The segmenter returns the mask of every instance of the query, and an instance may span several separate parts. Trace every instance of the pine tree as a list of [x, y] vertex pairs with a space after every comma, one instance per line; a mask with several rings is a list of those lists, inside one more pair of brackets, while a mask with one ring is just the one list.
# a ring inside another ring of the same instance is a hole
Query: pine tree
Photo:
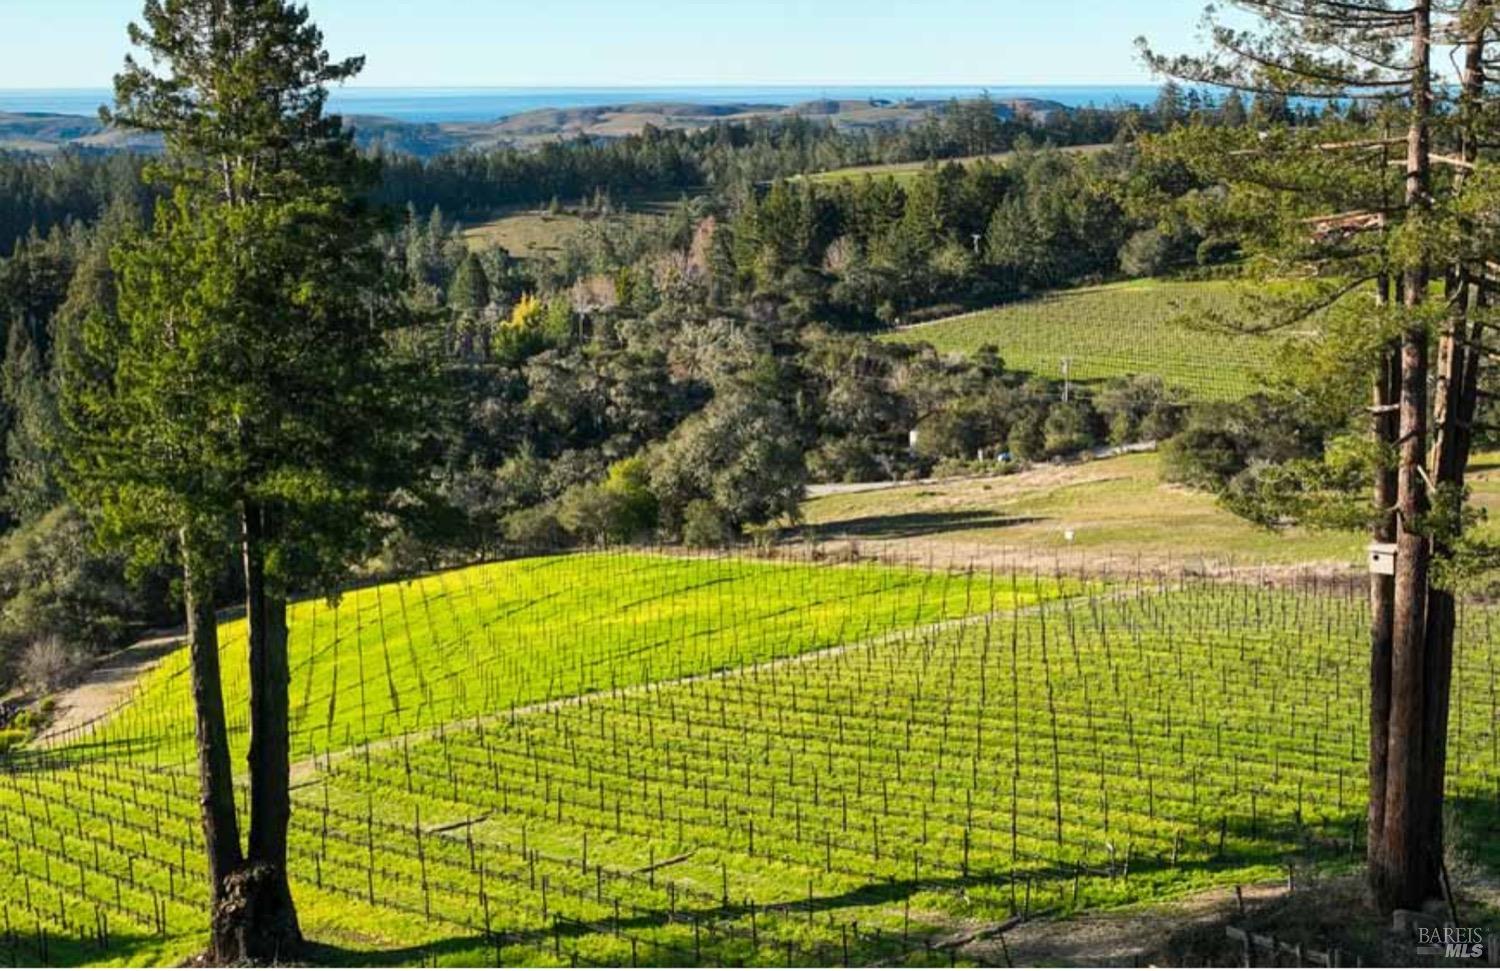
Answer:
[[486, 357], [489, 352], [489, 345], [486, 339], [489, 329], [483, 318], [492, 301], [489, 281], [481, 261], [477, 255], [469, 253], [460, 263], [448, 290], [448, 308], [457, 337], [459, 354], [466, 359], [472, 358], [477, 350]]
[[1274, 126], [1290, 124], [1293, 119], [1288, 100], [1284, 94], [1273, 90], [1256, 90], [1253, 94], [1249, 116], [1250, 125], [1260, 131]]
[[448, 302], [451, 309], [456, 313], [462, 315], [473, 315], [482, 311], [490, 305], [491, 300], [489, 280], [479, 257], [471, 253], [460, 264], [449, 287]]
[[1185, 120], [1187, 112], [1182, 88], [1174, 81], [1168, 80], [1159, 91], [1154, 108], [1157, 124], [1163, 131], [1177, 126]]
[[16, 521], [23, 524], [35, 520], [52, 509], [62, 497], [55, 476], [55, 450], [59, 431], [55, 397], [47, 367], [28, 328], [18, 325], [10, 327], [4, 364], [0, 372], [0, 391], [10, 415], [10, 425], [5, 439], [6, 469], [4, 484], [4, 506]]
[[[149, 0], [130, 40], [150, 54], [150, 68], [130, 57], [116, 82], [115, 124], [163, 134], [167, 153], [151, 173], [171, 190], [150, 231], [115, 249], [119, 320], [91, 313], [67, 375], [69, 488], [82, 508], [98, 509], [102, 536], [147, 560], [174, 546], [183, 571], [212, 910], [211, 960], [219, 964], [279, 961], [295, 955], [303, 940], [287, 877], [290, 751], [286, 601], [292, 590], [336, 591], [351, 563], [369, 555], [379, 541], [378, 513], [413, 471], [411, 447], [424, 371], [394, 338], [403, 321], [395, 287], [375, 242], [379, 222], [360, 201], [376, 176], [375, 163], [360, 158], [339, 118], [324, 113], [328, 86], [356, 75], [361, 60], [331, 61], [305, 9], [281, 0]], [[249, 832], [241, 846], [219, 673], [212, 590], [229, 548], [240, 552], [246, 600], [250, 671]]]
[[[1251, 130], [1183, 130], [1152, 148], [1188, 161], [1199, 174], [1230, 189], [1224, 213], [1266, 272], [1321, 280], [1306, 310], [1325, 309], [1334, 325], [1327, 337], [1336, 349], [1317, 393], [1327, 396], [1334, 385], [1354, 397], [1350, 373], [1369, 381], [1362, 416], [1371, 440], [1369, 523], [1373, 540], [1396, 546], [1395, 576], [1372, 575], [1370, 798], [1368, 812], [1368, 870], [1373, 895], [1385, 909], [1418, 907], [1441, 892], [1444, 779], [1455, 618], [1453, 579], [1470, 562], [1494, 564], [1494, 557], [1467, 537], [1466, 471], [1494, 284], [1491, 271], [1500, 243], [1489, 228], [1499, 199], [1484, 147], [1497, 142], [1486, 72], [1498, 52], [1494, 0], [1418, 0], [1396, 9], [1384, 0], [1241, 0], [1236, 5], [1259, 19], [1259, 32], [1216, 22], [1211, 53], [1198, 57], [1146, 57], [1165, 74], [1255, 94]], [[1292, 98], [1325, 106], [1314, 122], [1291, 126], [1287, 105]], [[1433, 72], [1449, 60], [1463, 67], [1457, 85], [1438, 84]], [[1350, 100], [1367, 106], [1361, 113], [1340, 110]], [[1436, 336], [1436, 374], [1430, 357]]]
[[1239, 91], [1231, 91], [1225, 97], [1220, 106], [1220, 120], [1224, 126], [1235, 128], [1243, 127], [1248, 121], [1248, 115], [1243, 97]]

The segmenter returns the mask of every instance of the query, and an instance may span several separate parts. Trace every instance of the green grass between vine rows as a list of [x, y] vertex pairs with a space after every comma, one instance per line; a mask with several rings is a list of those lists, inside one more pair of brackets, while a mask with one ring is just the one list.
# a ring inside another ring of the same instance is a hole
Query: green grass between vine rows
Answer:
[[[325, 945], [316, 960], [335, 964], [946, 964], [927, 944], [958, 922], [1167, 899], [1201, 888], [1284, 876], [1286, 866], [1334, 871], [1355, 865], [1362, 840], [1367, 615], [1358, 585], [1292, 591], [1212, 582], [1058, 583], [1047, 578], [621, 555], [524, 560], [362, 591], [342, 601], [336, 638], [330, 608], [300, 605], [294, 613], [294, 701], [301, 753], [296, 767], [291, 862], [305, 930]], [[51, 962], [142, 963], [180, 960], [199, 945], [205, 921], [193, 769], [181, 761], [179, 680], [169, 661], [115, 726], [94, 740], [0, 775], [0, 907], [15, 934], [0, 955], [34, 963], [45, 927]], [[1455, 681], [1450, 798], [1458, 853], [1483, 868], [1497, 865], [1497, 656], [1490, 609], [1466, 609]], [[415, 701], [369, 709], [390, 683]], [[364, 711], [341, 700], [359, 682], [367, 686]], [[755, 663], [842, 645], [842, 649], [774, 664]], [[226, 662], [240, 649], [226, 625]]]
[[[503, 562], [351, 591], [333, 606], [319, 599], [295, 603], [290, 612], [291, 698], [294, 757], [341, 748], [536, 703], [776, 659], [992, 609], [974, 577], [878, 566], [836, 567], [723, 558], [604, 553]], [[122, 756], [159, 762], [191, 759], [193, 723], [185, 652], [178, 652], [146, 679], [133, 702], [100, 733]], [[248, 668], [243, 620], [221, 626], [223, 683], [236, 744], [247, 734]], [[993, 608], [1030, 602], [1053, 591], [1049, 587], [1036, 591], [995, 590]]]
[[1212, 314], [1233, 315], [1237, 300], [1233, 284], [1144, 281], [1057, 292], [987, 310], [907, 328], [886, 338], [907, 343], [926, 342], [940, 351], [970, 354], [986, 345], [995, 345], [1007, 367], [1061, 380], [1065, 358], [1070, 378], [1084, 388], [1102, 386], [1108, 379], [1151, 374], [1191, 397], [1210, 400], [1234, 400], [1257, 390], [1272, 359], [1276, 341], [1268, 336], [1227, 332], [1210, 318]]

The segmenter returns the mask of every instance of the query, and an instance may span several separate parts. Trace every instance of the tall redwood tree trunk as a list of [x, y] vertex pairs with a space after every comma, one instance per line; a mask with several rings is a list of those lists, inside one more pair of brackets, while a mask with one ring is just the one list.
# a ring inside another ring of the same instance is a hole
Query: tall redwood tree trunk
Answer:
[[[1423, 690], [1422, 764], [1424, 769], [1419, 798], [1429, 812], [1424, 853], [1438, 867], [1443, 850], [1442, 808], [1446, 770], [1446, 747], [1457, 606], [1453, 592], [1435, 587], [1429, 590], [1426, 620]], [[1461, 490], [1469, 451], [1468, 423], [1472, 418], [1472, 400], [1464, 393], [1474, 364], [1468, 340], [1469, 284], [1466, 271], [1456, 270], [1449, 278], [1451, 312], [1440, 345], [1434, 408], [1434, 441], [1428, 464], [1435, 483]], [[1444, 491], [1436, 499], [1456, 514], [1457, 494]], [[1439, 556], [1451, 551], [1445, 541], [1434, 541], [1433, 552]]]
[[182, 535], [183, 557], [183, 593], [189, 642], [191, 690], [194, 702], [200, 814], [207, 854], [211, 909], [211, 958], [218, 964], [233, 964], [243, 960], [233, 933], [218, 917], [232, 881], [244, 864], [235, 805], [234, 783], [220, 673], [219, 649], [212, 586], [193, 562], [194, 550], [185, 530]]
[[[1371, 625], [1370, 695], [1369, 796], [1367, 818], [1367, 855], [1373, 867], [1383, 842], [1385, 819], [1385, 796], [1391, 698], [1391, 665], [1395, 594], [1394, 576], [1372, 573], [1370, 577]], [[1373, 435], [1382, 447], [1394, 449], [1398, 441], [1399, 359], [1399, 342], [1394, 342], [1383, 349], [1374, 381], [1372, 397]], [[1387, 545], [1396, 541], [1395, 508], [1398, 484], [1395, 467], [1381, 469], [1376, 476], [1373, 500], [1379, 513], [1372, 531], [1372, 540]], [[1383, 278], [1378, 283], [1377, 300], [1381, 307], [1389, 303], [1389, 278]]]
[[[1428, 461], [1431, 477], [1440, 490], [1435, 498], [1458, 529], [1478, 394], [1478, 378], [1481, 361], [1481, 328], [1473, 319], [1483, 300], [1468, 266], [1460, 261], [1450, 268], [1446, 282], [1447, 322], [1438, 348], [1438, 369], [1434, 400], [1434, 440]], [[1449, 589], [1432, 588], [1428, 595], [1425, 666], [1423, 685], [1424, 698], [1422, 802], [1429, 808], [1426, 855], [1440, 868], [1444, 843], [1442, 811], [1445, 787], [1447, 740], [1457, 615], [1456, 597]], [[1486, 20], [1493, 0], [1470, 0], [1474, 34], [1466, 45], [1459, 107], [1462, 130], [1461, 160], [1471, 166], [1478, 160], [1479, 138], [1473, 126], [1483, 105], [1486, 76], [1485, 52]], [[1434, 544], [1434, 553], [1440, 556], [1452, 553], [1451, 542], [1442, 536]], [[1469, 170], [1460, 166], [1454, 177], [1455, 193], [1462, 192]]]
[[[1382, 839], [1370, 849], [1370, 879], [1382, 908], [1417, 907], [1439, 892], [1438, 861], [1433, 858], [1433, 821], [1439, 813], [1428, 792], [1428, 747], [1430, 650], [1427, 627], [1432, 545], [1423, 523], [1430, 499], [1424, 465], [1427, 457], [1429, 352], [1427, 330], [1414, 320], [1403, 321], [1400, 360], [1399, 458], [1397, 477], [1397, 549], [1391, 643], [1391, 678]], [[1431, 0], [1419, 0], [1412, 7], [1412, 58], [1411, 121], [1407, 143], [1405, 203], [1413, 215], [1430, 205]], [[1425, 301], [1431, 273], [1420, 263], [1402, 269], [1402, 304], [1407, 311], [1416, 312]]]
[[1407, 332], [1402, 339], [1401, 409], [1400, 413], [1401, 459], [1398, 475], [1398, 525], [1391, 650], [1391, 684], [1386, 759], [1383, 837], [1372, 853], [1372, 881], [1384, 907], [1416, 907], [1438, 891], [1436, 869], [1428, 858], [1430, 808], [1424, 798], [1424, 752], [1427, 594], [1429, 585], [1430, 548], [1428, 538], [1420, 529], [1420, 519], [1427, 510], [1427, 497], [1420, 467], [1425, 456], [1426, 426], [1427, 341], [1424, 332]]
[[273, 594], [268, 587], [264, 558], [267, 512], [248, 503], [242, 511], [242, 543], [249, 648], [251, 737], [248, 756], [250, 783], [250, 827], [246, 870], [236, 895], [247, 956], [256, 961], [284, 961], [302, 945], [302, 938], [289, 883], [287, 867], [287, 836], [290, 817], [289, 702], [289, 673], [286, 600]]
[[[1461, 530], [1463, 492], [1477, 404], [1482, 326], [1477, 317], [1485, 296], [1461, 254], [1446, 269], [1445, 323], [1438, 347], [1432, 401], [1432, 448], [1427, 454], [1428, 338], [1424, 327], [1408, 319], [1402, 340], [1400, 459], [1398, 482], [1398, 553], [1391, 645], [1391, 672], [1381, 841], [1370, 846], [1370, 877], [1378, 902], [1386, 909], [1417, 907], [1443, 893], [1443, 809], [1457, 603], [1452, 591], [1432, 586], [1431, 563], [1453, 553], [1453, 539]], [[1432, 91], [1430, 77], [1431, 1], [1422, 0], [1413, 9], [1413, 119], [1408, 141], [1405, 206], [1414, 214], [1430, 207]], [[1464, 45], [1465, 61], [1457, 115], [1462, 139], [1459, 159], [1439, 159], [1456, 168], [1452, 193], [1460, 194], [1480, 148], [1477, 126], [1486, 84], [1486, 51], [1493, 0], [1468, 0], [1463, 25], [1472, 34]], [[1403, 305], [1416, 311], [1427, 297], [1432, 267], [1420, 264], [1404, 270]], [[1372, 678], [1372, 788], [1377, 780], [1375, 725], [1375, 683]], [[1442, 528], [1434, 531], [1420, 520], [1432, 511]], [[1379, 666], [1378, 617], [1372, 664]], [[1377, 811], [1373, 802], [1372, 792], [1371, 822], [1373, 834]]]

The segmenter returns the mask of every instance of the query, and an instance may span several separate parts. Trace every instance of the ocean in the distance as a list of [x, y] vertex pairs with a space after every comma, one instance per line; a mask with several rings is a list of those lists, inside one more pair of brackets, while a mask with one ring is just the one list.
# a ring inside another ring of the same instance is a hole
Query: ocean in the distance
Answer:
[[[485, 122], [539, 108], [573, 108], [641, 102], [684, 102], [698, 104], [745, 103], [788, 105], [821, 99], [848, 100], [944, 100], [973, 97], [986, 90], [994, 99], [1029, 98], [1052, 100], [1070, 107], [1109, 107], [1122, 103], [1147, 104], [1155, 98], [1157, 89], [1149, 85], [1101, 86], [898, 86], [859, 86], [738, 86], [590, 88], [394, 88], [356, 87], [335, 90], [331, 98], [333, 109], [347, 115], [374, 115], [410, 122]], [[0, 89], [0, 112], [45, 113], [92, 116], [112, 97], [106, 89]]]

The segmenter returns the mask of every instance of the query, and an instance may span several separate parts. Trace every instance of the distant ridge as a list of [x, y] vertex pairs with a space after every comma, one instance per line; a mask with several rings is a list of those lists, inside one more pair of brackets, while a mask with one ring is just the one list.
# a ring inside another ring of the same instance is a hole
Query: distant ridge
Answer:
[[[707, 85], [519, 88], [511, 87], [343, 87], [330, 91], [330, 109], [346, 116], [374, 116], [412, 123], [489, 123], [534, 110], [660, 103], [706, 106], [747, 104], [780, 107], [824, 101], [896, 104], [907, 102], [945, 103], [988, 95], [994, 101], [1032, 100], [1054, 102], [1070, 108], [1107, 108], [1123, 104], [1153, 104], [1160, 91], [1153, 85], [998, 84], [994, 85], [763, 85]], [[0, 111], [95, 116], [99, 107], [112, 101], [111, 89], [0, 89]]]
[[[412, 122], [372, 115], [352, 115], [347, 118], [363, 146], [426, 157], [462, 150], [509, 146], [526, 147], [563, 138], [618, 138], [641, 133], [646, 128], [695, 131], [720, 123], [800, 117], [824, 121], [842, 129], [908, 127], [945, 110], [950, 101], [869, 99], [819, 99], [791, 105], [745, 102], [710, 104], [664, 101], [635, 102], [587, 107], [532, 109], [485, 122]], [[0, 150], [48, 154], [71, 148], [88, 151], [153, 150], [159, 145], [154, 138], [108, 128], [98, 120], [80, 115], [0, 111]], [[1035, 98], [994, 99], [997, 114], [1003, 118], [1028, 117], [1043, 121], [1053, 113], [1071, 110], [1061, 102]]]

